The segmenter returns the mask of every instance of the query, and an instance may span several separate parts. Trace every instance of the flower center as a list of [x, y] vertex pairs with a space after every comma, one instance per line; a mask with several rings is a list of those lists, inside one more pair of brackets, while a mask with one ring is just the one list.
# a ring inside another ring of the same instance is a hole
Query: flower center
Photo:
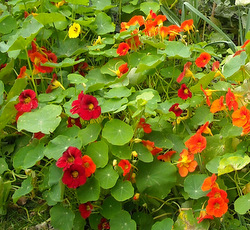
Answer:
[[128, 165], [125, 165], [124, 168], [125, 170], [128, 169]]
[[89, 166], [89, 162], [85, 162], [84, 164], [85, 168], [89, 168], [90, 164]]
[[214, 206], [215, 209], [220, 209], [220, 204], [216, 203]]
[[31, 102], [31, 98], [30, 97], [26, 97], [24, 100], [24, 103], [27, 104]]
[[73, 171], [71, 174], [73, 178], [77, 178], [79, 174], [78, 171]]
[[93, 110], [94, 109], [94, 105], [92, 103], [88, 105], [89, 110]]
[[184, 94], [188, 94], [188, 89], [184, 89]]
[[76, 26], [74, 29], [74, 32], [78, 33], [76, 32], [78, 32], [78, 28]]
[[67, 161], [70, 163], [74, 162], [74, 160], [75, 160], [73, 156], [71, 156], [67, 158]]

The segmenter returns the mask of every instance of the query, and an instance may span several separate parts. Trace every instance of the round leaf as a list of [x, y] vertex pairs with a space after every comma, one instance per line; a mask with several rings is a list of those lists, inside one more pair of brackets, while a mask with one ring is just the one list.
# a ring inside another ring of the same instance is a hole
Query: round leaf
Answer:
[[99, 35], [103, 35], [108, 33], [113, 32], [115, 31], [115, 27], [114, 23], [111, 22], [111, 18], [105, 13], [103, 12], [101, 12], [97, 14], [95, 23], [97, 26], [97, 27], [96, 33]]
[[130, 159], [131, 157], [131, 150], [129, 146], [128, 145], [118, 146], [112, 145], [111, 148], [111, 153], [115, 156], [121, 159]]
[[100, 212], [105, 218], [110, 219], [120, 211], [121, 211], [122, 206], [121, 203], [116, 200], [111, 196], [107, 198], [106, 198], [103, 203], [102, 208], [101, 207]]
[[8, 166], [4, 158], [0, 158], [0, 173], [1, 175], [4, 171], [8, 170]]
[[167, 218], [163, 220], [155, 223], [152, 227], [152, 230], [171, 230], [173, 225], [173, 220], [169, 218]]
[[12, 197], [13, 198], [13, 202], [16, 203], [20, 197], [21, 197], [27, 194], [33, 190], [32, 182], [32, 178], [30, 175], [28, 178], [23, 181], [20, 188], [15, 191]]
[[236, 200], [234, 204], [235, 208], [235, 211], [240, 214], [243, 215], [250, 209], [250, 193], [248, 193], [245, 195], [240, 197]]
[[94, 124], [90, 124], [84, 129], [80, 130], [78, 135], [82, 142], [83, 147], [84, 146], [91, 142], [94, 142], [98, 137], [101, 130], [101, 126], [99, 124], [95, 123]]
[[115, 186], [111, 191], [111, 195], [118, 201], [124, 201], [131, 198], [134, 194], [134, 189], [130, 181], [124, 180], [126, 181], [119, 180]]
[[131, 126], [122, 121], [117, 119], [113, 119], [113, 120], [107, 122], [104, 127], [102, 133], [103, 137], [110, 143], [114, 145], [123, 145], [127, 143], [132, 139], [133, 135], [133, 130]]
[[136, 222], [133, 220], [131, 218], [128, 212], [127, 212], [123, 210], [118, 213], [112, 218], [111, 217], [110, 224], [110, 229], [115, 230], [119, 230], [123, 229], [130, 230], [136, 230]]

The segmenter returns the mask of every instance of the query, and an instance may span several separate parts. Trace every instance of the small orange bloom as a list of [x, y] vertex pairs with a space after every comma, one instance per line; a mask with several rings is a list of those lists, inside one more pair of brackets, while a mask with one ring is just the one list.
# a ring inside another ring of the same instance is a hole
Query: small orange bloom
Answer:
[[234, 125], [239, 127], [243, 127], [250, 119], [250, 111], [244, 106], [241, 107], [241, 108], [233, 112], [232, 117], [233, 126]]
[[229, 201], [227, 198], [227, 192], [223, 190], [216, 187], [213, 187], [211, 191], [205, 196], [208, 196], [210, 198], [221, 198], [225, 201], [224, 202], [228, 203]]
[[145, 29], [143, 30], [143, 34], [144, 33], [148, 36], [153, 37], [157, 35], [157, 31], [156, 27], [157, 23], [156, 25], [155, 21], [149, 20], [145, 22]]
[[123, 56], [127, 54], [130, 48], [128, 44], [123, 42], [124, 43], [120, 43], [117, 50], [117, 54], [120, 56]]
[[159, 26], [163, 26], [163, 22], [167, 20], [166, 16], [164, 15], [158, 15], [155, 19], [155, 23]]
[[232, 107], [234, 111], [238, 109], [238, 103], [237, 103], [235, 95], [232, 93], [230, 88], [228, 88], [228, 91], [226, 95], [226, 103], [230, 111], [231, 111]]
[[205, 219], [213, 219], [215, 218], [211, 215], [209, 215], [205, 212], [207, 211], [201, 210], [200, 213], [199, 217], [197, 217], [198, 223], [200, 223]]
[[218, 188], [218, 184], [216, 182], [217, 177], [214, 173], [212, 176], [205, 179], [203, 183], [201, 188], [203, 192], [204, 191], [207, 191], [213, 188], [214, 187]]
[[201, 84], [201, 89], [203, 92], [206, 98], [206, 102], [208, 106], [211, 106], [211, 102], [210, 101], [209, 96], [206, 91], [207, 90], [204, 90]]
[[250, 120], [248, 120], [248, 122], [243, 126], [243, 130], [241, 135], [245, 135], [249, 133], [250, 131]]
[[222, 96], [218, 99], [217, 99], [214, 101], [213, 102], [211, 106], [210, 111], [211, 113], [215, 113], [219, 111], [221, 111], [225, 109], [226, 109], [226, 107], [223, 102], [224, 100], [224, 96]]
[[123, 172], [123, 176], [127, 175], [130, 171], [131, 167], [131, 165], [129, 161], [127, 160], [123, 160], [125, 159], [121, 160], [118, 164], [118, 166], [122, 168]]
[[26, 66], [23, 66], [22, 68], [21, 66], [20, 73], [17, 77], [17, 79], [21, 78], [25, 78], [23, 77], [27, 76], [26, 69], [27, 69]]
[[212, 137], [213, 135], [210, 128], [208, 127], [209, 123], [208, 121], [198, 129], [197, 132], [198, 133], [203, 134], [201, 133], [210, 134]]
[[192, 62], [188, 62], [184, 65], [183, 72], [178, 76], [177, 81], [179, 84], [183, 79], [185, 77], [192, 77], [194, 80], [195, 78], [193, 74], [190, 70], [190, 66], [192, 65]]
[[150, 12], [147, 17], [146, 20], [153, 19], [154, 19], [158, 16], [152, 11], [154, 10], [150, 10]]
[[222, 215], [223, 215], [227, 212], [228, 208], [228, 206], [226, 202], [221, 198], [210, 198], [208, 201], [208, 205], [206, 207], [206, 211], [208, 215], [212, 215], [216, 217], [222, 217]]
[[168, 29], [169, 41], [171, 41], [175, 40], [175, 37], [180, 34], [178, 33], [182, 31], [182, 30], [179, 26], [175, 25], [171, 25], [167, 27]]
[[151, 125], [146, 123], [145, 120], [145, 118], [140, 118], [139, 125], [138, 123], [138, 128], [143, 128], [144, 132], [147, 133], [151, 133], [152, 132]]
[[246, 41], [241, 47], [243, 50], [245, 48], [250, 41], [250, 40], [246, 40]]
[[170, 162], [171, 160], [171, 156], [175, 153], [177, 152], [175, 151], [168, 151], [165, 153], [166, 154], [160, 155], [156, 158], [159, 160], [163, 160], [165, 162]]
[[200, 132], [197, 133], [189, 138], [185, 143], [185, 145], [189, 150], [192, 154], [194, 154], [202, 152], [206, 147], [207, 142], [205, 137], [202, 136]]
[[179, 173], [181, 177], [186, 177], [188, 173], [189, 172], [193, 172], [198, 164], [194, 159], [194, 155], [193, 154], [189, 154], [188, 150], [184, 149], [183, 150], [180, 154], [180, 158], [178, 162], [177, 161], [177, 166], [179, 169]]
[[159, 153], [164, 149], [160, 148], [154, 146], [154, 142], [152, 142], [148, 140], [146, 140], [148, 141], [142, 140], [143, 145], [153, 154], [151, 155], [155, 155]]
[[134, 26], [138, 24], [140, 26], [142, 26], [144, 23], [144, 17], [142, 16], [133, 16], [129, 21], [127, 24], [127, 26]]
[[124, 74], [128, 72], [129, 68], [128, 70], [128, 64], [126, 63], [124, 64], [123, 64], [119, 67], [117, 71], [115, 72], [119, 79], [123, 74]]
[[205, 52], [203, 52], [203, 54], [202, 52], [198, 58], [197, 58], [195, 62], [197, 66], [197, 67], [201, 67], [201, 68], [206, 66], [209, 61], [210, 61], [211, 57], [211, 55]]
[[193, 28], [194, 30], [193, 20], [191, 19], [187, 20], [186, 20], [182, 23], [181, 24], [181, 28], [185, 33], [187, 31], [189, 34], [191, 29], [193, 32]]
[[83, 161], [82, 165], [85, 169], [85, 173], [86, 177], [90, 177], [95, 171], [96, 170], [96, 166], [92, 159], [88, 155], [84, 155], [82, 158], [82, 163]]

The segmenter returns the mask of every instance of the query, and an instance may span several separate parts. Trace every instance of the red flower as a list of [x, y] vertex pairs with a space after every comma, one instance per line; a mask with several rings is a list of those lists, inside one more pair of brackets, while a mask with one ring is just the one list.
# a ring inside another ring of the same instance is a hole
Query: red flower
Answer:
[[38, 106], [38, 101], [36, 97], [36, 93], [32, 90], [28, 89], [22, 92], [19, 97], [19, 103], [15, 105], [16, 110], [20, 112], [29, 112], [33, 109], [37, 108]]
[[221, 198], [225, 201], [224, 202], [228, 203], [229, 201], [227, 198], [227, 192], [223, 190], [216, 187], [213, 187], [211, 191], [205, 196], [208, 196], [210, 198]]
[[221, 111], [225, 109], [226, 109], [226, 108], [223, 102], [224, 100], [224, 96], [222, 96], [218, 99], [217, 99], [214, 101], [213, 102], [211, 106], [210, 111], [211, 113], [215, 113], [219, 111]]
[[197, 216], [198, 223], [200, 223], [205, 219], [213, 219], [215, 218], [211, 215], [209, 215], [205, 212], [207, 211], [202, 210], [201, 212], [200, 210], [200, 214], [198, 218]]
[[178, 107], [179, 105], [180, 104], [176, 103], [174, 104], [170, 107], [169, 112], [174, 112], [177, 117], [180, 116], [183, 111], [183, 110]]
[[155, 155], [161, 152], [162, 150], [162, 148], [156, 147], [154, 146], [154, 142], [152, 142], [148, 140], [147, 141], [143, 140], [142, 141], [143, 145], [150, 151], [152, 155]]
[[115, 72], [119, 79], [123, 74], [124, 74], [128, 72], [129, 68], [128, 69], [128, 64], [126, 63], [124, 64], [123, 64], [119, 67], [117, 71]]
[[38, 133], [34, 133], [34, 138], [39, 139], [39, 140], [45, 136], [45, 134], [41, 132], [36, 132]]
[[79, 206], [79, 210], [81, 215], [84, 219], [87, 219], [90, 215], [93, 209], [93, 205], [89, 202], [88, 202], [84, 204], [80, 204]]
[[250, 41], [250, 40], [246, 40], [246, 41], [241, 47], [243, 50], [245, 48]]
[[193, 172], [198, 164], [194, 159], [194, 155], [193, 154], [189, 154], [188, 150], [184, 149], [183, 150], [180, 154], [180, 158], [178, 162], [177, 161], [177, 166], [179, 169], [179, 173], [181, 177], [186, 177], [188, 173], [189, 172]]
[[102, 218], [99, 224], [98, 225], [98, 230], [105, 230], [110, 229], [110, 226], [108, 220], [106, 218]]
[[202, 134], [203, 133], [213, 135], [210, 128], [208, 127], [209, 123], [208, 121], [198, 129], [197, 132], [198, 133]]
[[67, 121], [68, 125], [67, 123], [67, 127], [73, 127], [73, 125], [75, 125], [79, 127], [80, 128], [82, 127], [79, 116], [78, 118], [75, 118], [69, 117]]
[[193, 74], [190, 70], [190, 66], [192, 65], [192, 62], [188, 62], [184, 65], [183, 72], [178, 76], [177, 81], [179, 84], [183, 79], [185, 77], [192, 77], [194, 78]]
[[232, 107], [234, 111], [238, 109], [238, 103], [237, 103], [235, 95], [232, 93], [230, 88], [228, 88], [228, 91], [226, 95], [226, 103], [230, 111], [231, 111]]
[[90, 177], [95, 171], [96, 170], [96, 166], [92, 159], [88, 155], [84, 155], [82, 158], [82, 165], [85, 169], [85, 171], [86, 177]]
[[222, 198], [210, 198], [208, 201], [208, 205], [206, 207], [206, 211], [208, 215], [212, 215], [216, 217], [220, 217], [226, 213], [228, 209], [228, 205], [227, 204]]
[[21, 78], [25, 78], [23, 77], [27, 76], [26, 71], [26, 68], [27, 70], [26, 66], [23, 66], [22, 68], [21, 66], [20, 73], [17, 77], [17, 79]]
[[0, 66], [0, 70], [1, 70], [6, 67], [7, 64], [1, 64]]
[[98, 106], [98, 102], [96, 98], [94, 96], [88, 95], [84, 95], [82, 90], [82, 92], [78, 95], [78, 100], [73, 101], [72, 106], [73, 108], [69, 111], [73, 114], [77, 114], [76, 113], [84, 120], [86, 120], [95, 119], [99, 117], [101, 113], [101, 108], [102, 107]]
[[200, 153], [201, 152], [206, 148], [206, 142], [207, 144], [206, 138], [202, 136], [200, 132], [197, 133], [189, 138], [185, 143], [185, 145], [189, 150], [192, 154]]
[[152, 132], [151, 125], [146, 123], [145, 120], [145, 118], [140, 118], [140, 121], [138, 125], [138, 128], [143, 128], [144, 132], [147, 133], [151, 133]]
[[192, 97], [192, 93], [191, 92], [187, 87], [185, 84], [182, 84], [180, 89], [178, 91], [178, 96], [183, 99], [185, 100], [189, 97], [190, 98]]
[[126, 55], [130, 48], [128, 44], [123, 42], [124, 43], [120, 43], [117, 50], [117, 54], [120, 56], [122, 56]]
[[46, 88], [46, 93], [51, 93], [53, 89], [57, 89], [56, 88], [60, 87], [65, 90], [63, 86], [57, 79], [58, 78], [56, 74], [54, 73], [51, 81], [50, 84], [49, 83], [47, 90]]
[[74, 188], [74, 189], [84, 184], [85, 184], [87, 179], [85, 174], [85, 170], [82, 166], [77, 164], [74, 164], [69, 167], [69, 168], [64, 171], [64, 174], [62, 178], [62, 182], [70, 188]]
[[199, 67], [205, 67], [210, 60], [211, 59], [211, 55], [205, 52], [203, 52], [203, 54], [202, 52], [198, 58], [197, 58], [195, 62], [198, 68]]
[[217, 177], [214, 173], [212, 176], [205, 179], [202, 185], [201, 190], [203, 191], [207, 191], [213, 188], [213, 187], [217, 187], [218, 189], [218, 184], [216, 182]]
[[158, 160], [162, 160], [166, 162], [170, 162], [171, 160], [171, 156], [175, 153], [177, 152], [175, 151], [167, 151], [165, 154], [161, 155], [160, 154], [157, 158]]
[[123, 172], [123, 176], [124, 176], [130, 172], [131, 166], [130, 162], [127, 160], [123, 160], [125, 159], [121, 160], [118, 164], [118, 166], [122, 168]]
[[63, 151], [63, 156], [58, 159], [56, 163], [56, 166], [60, 168], [63, 168], [63, 172], [64, 171], [69, 168], [70, 168], [71, 165], [82, 165], [82, 155], [81, 151], [78, 148], [71, 146], [64, 152]]
[[[83, 76], [85, 76], [88, 69], [88, 63], [86, 62], [82, 62], [80, 63], [79, 63], [73, 66], [73, 70], [74, 72], [77, 71]], [[78, 58], [77, 58], [76, 61], [80, 59]]]

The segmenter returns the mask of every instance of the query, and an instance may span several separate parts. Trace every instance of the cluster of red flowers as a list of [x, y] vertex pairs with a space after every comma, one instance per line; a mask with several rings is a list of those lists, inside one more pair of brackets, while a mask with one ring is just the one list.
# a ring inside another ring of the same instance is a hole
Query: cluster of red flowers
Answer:
[[15, 105], [15, 108], [18, 112], [16, 116], [16, 122], [20, 116], [24, 113], [27, 112], [31, 112], [32, 109], [36, 109], [38, 106], [38, 101], [36, 97], [36, 93], [33, 90], [29, 89], [25, 89], [19, 96], [19, 103]]
[[221, 217], [227, 212], [228, 208], [228, 204], [229, 200], [227, 198], [227, 192], [219, 188], [219, 186], [216, 182], [217, 177], [214, 173], [212, 176], [205, 179], [201, 187], [202, 191], [206, 191], [211, 190], [206, 196], [209, 197], [208, 203], [205, 210], [200, 211], [200, 216], [196, 219], [198, 219], [198, 223], [202, 222], [205, 219], [214, 219], [214, 217]]
[[101, 112], [101, 108], [98, 104], [98, 103], [97, 99], [94, 96], [83, 94], [83, 90], [78, 96], [78, 100], [73, 101], [72, 106], [73, 108], [69, 111], [73, 114], [78, 114], [83, 120], [87, 120], [96, 119], [100, 116]]
[[64, 153], [63, 151], [63, 156], [59, 158], [57, 162], [56, 163], [57, 167], [62, 168], [63, 168], [64, 173], [62, 178], [62, 182], [70, 188], [74, 188], [74, 189], [86, 183], [87, 177], [89, 177], [95, 172], [96, 168], [96, 166], [92, 159], [87, 155], [82, 156], [81, 152], [78, 148], [70, 146]]
[[194, 159], [194, 155], [198, 153], [201, 153], [206, 147], [207, 142], [205, 137], [201, 135], [203, 134], [201, 133], [211, 133], [210, 129], [208, 128], [209, 122], [207, 122], [197, 130], [196, 134], [195, 134], [188, 139], [185, 143], [185, 146], [189, 149], [182, 149], [184, 150], [180, 153], [180, 157], [177, 163], [177, 168], [178, 166], [180, 176], [182, 177], [186, 177], [188, 173], [189, 172], [193, 172], [197, 166], [198, 164]]
[[47, 50], [45, 47], [41, 47], [41, 48], [37, 46], [36, 45], [34, 41], [31, 42], [32, 49], [28, 51], [28, 55], [30, 59], [33, 64], [34, 68], [33, 72], [34, 74], [41, 73], [50, 73], [53, 71], [53, 67], [48, 67], [40, 65], [43, 64], [47, 62], [57, 63], [57, 56], [53, 53], [52, 52]]

